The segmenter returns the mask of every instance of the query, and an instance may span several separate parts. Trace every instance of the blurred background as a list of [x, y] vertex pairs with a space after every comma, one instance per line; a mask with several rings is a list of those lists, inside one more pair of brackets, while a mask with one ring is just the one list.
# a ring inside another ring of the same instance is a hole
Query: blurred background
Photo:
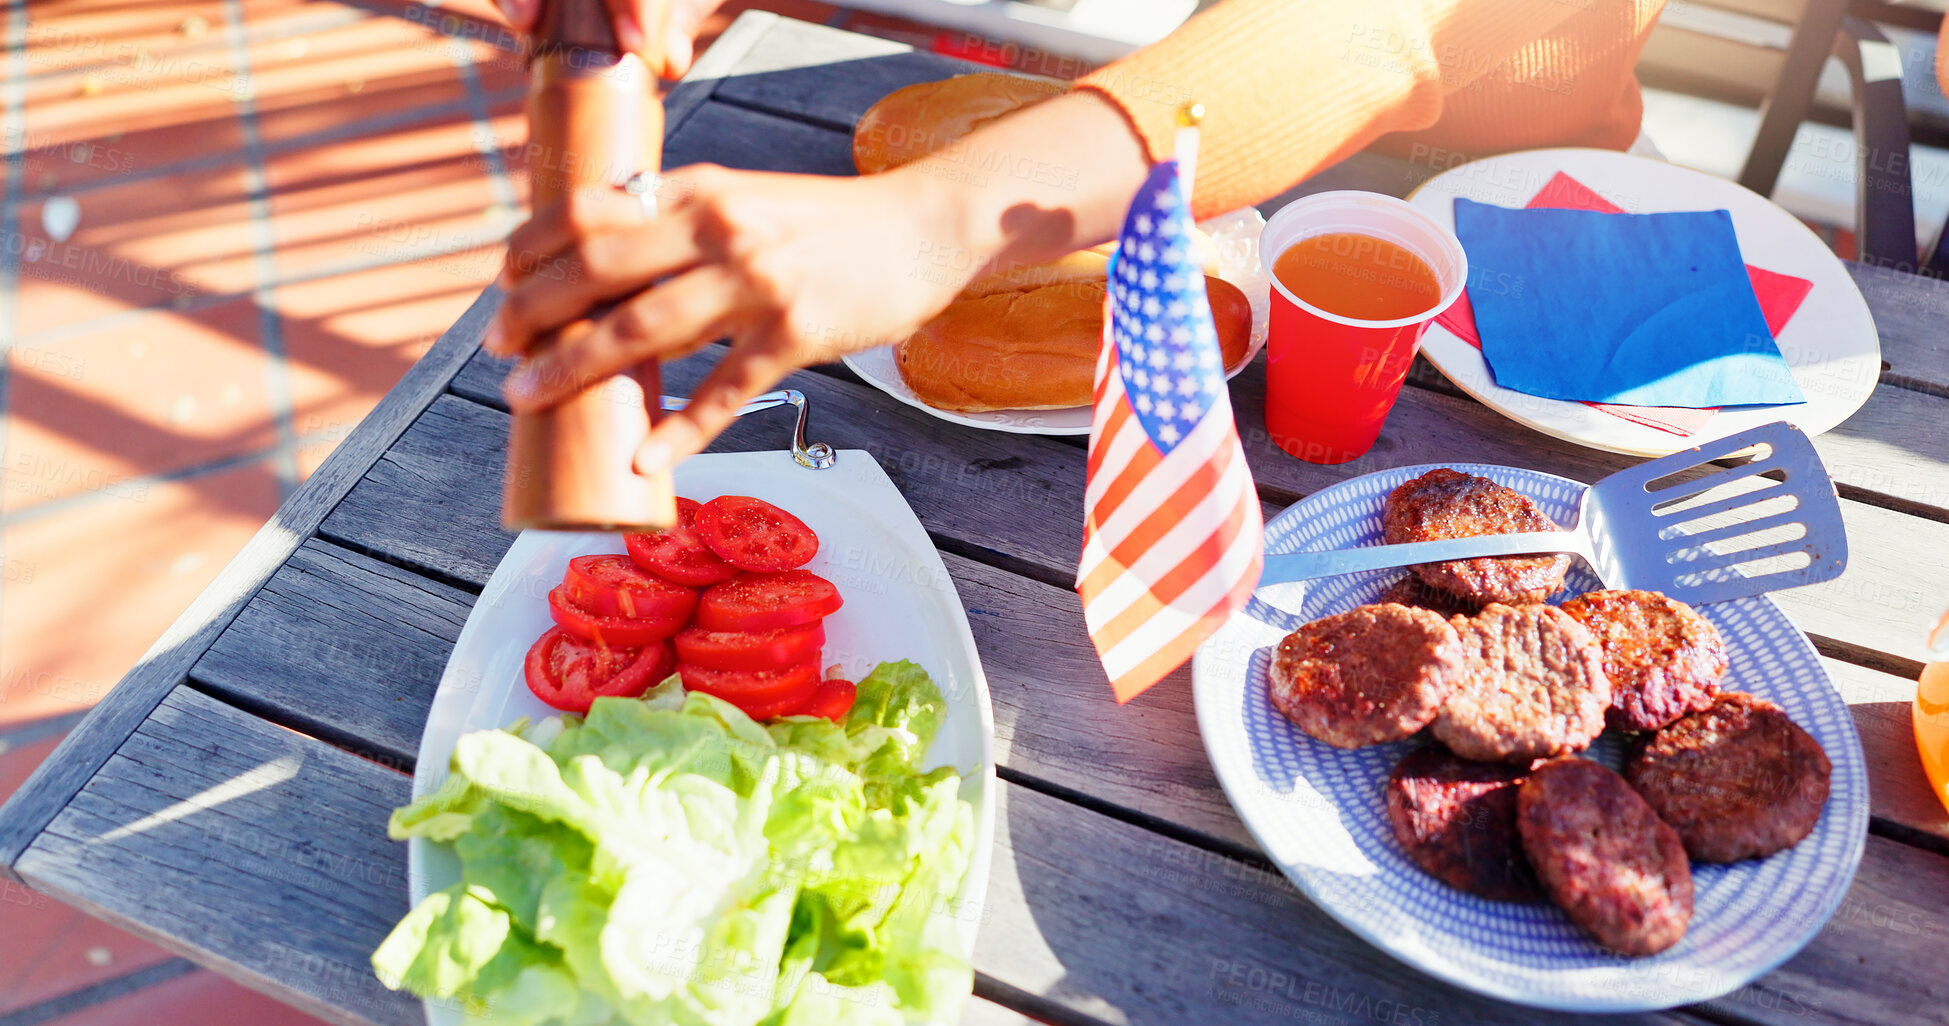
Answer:
[[[523, 217], [524, 68], [491, 0], [4, 0], [6, 50], [0, 69], [0, 346], [0, 799], [11, 792], [496, 274], [504, 235]], [[0, 1024], [304, 1023], [313, 1020], [17, 885], [0, 891]], [[1650, 139], [1674, 162], [1737, 179], [1805, 0], [1671, 0], [1641, 64]], [[863, 0], [845, 7], [805, 0], [732, 0], [705, 28], [713, 39], [740, 11], [756, 8], [1037, 73], [1071, 76], [1168, 31], [1201, 4], [1194, 0]], [[1890, 40], [1879, 73], [1899, 79], [1914, 143], [1910, 163], [1920, 241], [1933, 241], [1949, 205], [1949, 111], [1932, 69], [1943, 0], [1853, 0]], [[1853, 256], [1856, 161], [1845, 72], [1829, 60], [1783, 161], [1773, 197], [1813, 226], [1841, 256]]]

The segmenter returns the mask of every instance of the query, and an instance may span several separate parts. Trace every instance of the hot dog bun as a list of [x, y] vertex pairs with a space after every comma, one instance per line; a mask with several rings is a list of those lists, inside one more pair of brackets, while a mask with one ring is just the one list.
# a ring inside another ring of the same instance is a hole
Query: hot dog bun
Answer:
[[860, 174], [878, 173], [941, 150], [986, 123], [1012, 111], [1067, 91], [1064, 83], [1009, 74], [982, 72], [908, 86], [890, 93], [867, 110], [856, 125], [853, 137], [853, 159]]
[[[923, 403], [946, 411], [977, 412], [1005, 409], [1055, 409], [1088, 405], [1092, 400], [1096, 358], [1103, 331], [1102, 311], [1108, 285], [1102, 276], [1090, 280], [995, 291], [955, 301], [894, 350], [901, 378]], [[1244, 293], [1227, 281], [1207, 275], [1205, 283], [1226, 368], [1237, 366], [1250, 345], [1251, 311]]]

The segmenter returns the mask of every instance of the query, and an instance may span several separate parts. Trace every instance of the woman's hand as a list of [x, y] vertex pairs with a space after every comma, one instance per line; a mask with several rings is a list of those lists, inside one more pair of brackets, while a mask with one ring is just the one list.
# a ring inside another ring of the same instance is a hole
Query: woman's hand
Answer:
[[[694, 58], [693, 41], [704, 20], [722, 4], [724, 0], [602, 0], [610, 13], [617, 40], [624, 50], [639, 55], [660, 78], [677, 79], [687, 72]], [[495, 0], [500, 9], [514, 27], [524, 32], [532, 29], [543, 0]]]
[[[510, 294], [484, 345], [499, 356], [529, 355], [507, 380], [506, 395], [516, 412], [533, 412], [645, 360], [676, 358], [728, 335], [732, 347], [696, 389], [686, 410], [660, 418], [636, 458], [639, 472], [658, 473], [700, 450], [733, 420], [739, 406], [798, 368], [903, 339], [944, 308], [976, 273], [1046, 261], [1113, 236], [1149, 162], [1119, 109], [1099, 95], [1078, 92], [1014, 112], [975, 131], [964, 148], [938, 153], [888, 172], [856, 178], [750, 172], [699, 165], [666, 173], [657, 192], [660, 214], [650, 219], [637, 199], [609, 189], [583, 190], [537, 216], [511, 235], [502, 284]], [[596, 322], [542, 351], [533, 351], [538, 337], [586, 316]]]
[[652, 220], [637, 199], [612, 190], [584, 190], [539, 213], [511, 236], [503, 283], [510, 292], [485, 346], [499, 355], [528, 354], [537, 338], [613, 300], [617, 305], [597, 314], [594, 326], [526, 359], [508, 378], [505, 395], [516, 412], [538, 411], [587, 385], [647, 360], [677, 358], [728, 335], [732, 347], [696, 390], [687, 409], [661, 418], [637, 458], [639, 472], [655, 473], [700, 450], [733, 420], [739, 407], [795, 369], [903, 339], [946, 306], [990, 256], [965, 246], [955, 207], [928, 176], [896, 173], [860, 178], [759, 173], [697, 165], [667, 173], [657, 193], [661, 213]]

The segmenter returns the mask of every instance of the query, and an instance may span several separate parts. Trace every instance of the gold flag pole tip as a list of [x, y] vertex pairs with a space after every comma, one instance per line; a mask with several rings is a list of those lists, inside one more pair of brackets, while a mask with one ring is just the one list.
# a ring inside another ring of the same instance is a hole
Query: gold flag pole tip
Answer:
[[1200, 125], [1205, 115], [1205, 109], [1201, 102], [1187, 102], [1179, 107], [1177, 113], [1177, 122], [1180, 127], [1187, 128], [1195, 128]]

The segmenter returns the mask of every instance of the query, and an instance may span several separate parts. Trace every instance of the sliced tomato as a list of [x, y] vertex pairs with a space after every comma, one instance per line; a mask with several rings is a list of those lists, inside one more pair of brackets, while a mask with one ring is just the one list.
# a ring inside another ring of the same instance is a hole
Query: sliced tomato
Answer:
[[825, 636], [822, 624], [815, 622], [809, 625], [755, 633], [707, 630], [693, 626], [677, 634], [673, 639], [679, 660], [703, 668], [757, 670], [776, 669], [818, 659]]
[[738, 568], [720, 559], [696, 532], [695, 521], [702, 504], [679, 496], [676, 500], [680, 525], [661, 531], [625, 535], [625, 543], [631, 560], [644, 571], [675, 584], [696, 587], [708, 586], [730, 578], [738, 572]]
[[857, 686], [852, 682], [841, 679], [827, 679], [820, 682], [806, 705], [792, 714], [827, 718], [835, 722], [842, 722], [857, 698]]
[[816, 534], [799, 518], [771, 503], [749, 496], [725, 495], [705, 503], [696, 515], [695, 530], [712, 551], [725, 561], [742, 569], [754, 571], [783, 571], [803, 566], [816, 554], [819, 543]]
[[815, 661], [808, 661], [780, 670], [757, 671], [710, 669], [679, 662], [675, 665], [686, 689], [700, 691], [731, 702], [756, 720], [787, 714], [803, 706], [819, 685], [819, 669]]
[[746, 573], [706, 589], [700, 600], [695, 620], [696, 626], [713, 631], [763, 632], [813, 623], [839, 609], [843, 603], [836, 587], [824, 578], [805, 570], [795, 569], [772, 573]]
[[531, 647], [524, 662], [524, 676], [532, 692], [551, 707], [586, 714], [596, 697], [637, 697], [670, 674], [675, 666], [674, 648], [665, 641], [638, 648], [608, 647], [592, 644], [556, 626], [542, 635]]
[[667, 639], [687, 626], [687, 618], [677, 617], [655, 618], [625, 618], [598, 615], [580, 606], [568, 597], [565, 585], [550, 590], [548, 597], [551, 617], [558, 626], [576, 637], [605, 646], [623, 648], [643, 646]]
[[698, 595], [694, 589], [671, 583], [645, 572], [628, 557], [621, 555], [584, 555], [571, 560], [563, 581], [569, 599], [583, 609], [600, 616], [662, 619], [676, 617], [688, 621], [694, 610]]

